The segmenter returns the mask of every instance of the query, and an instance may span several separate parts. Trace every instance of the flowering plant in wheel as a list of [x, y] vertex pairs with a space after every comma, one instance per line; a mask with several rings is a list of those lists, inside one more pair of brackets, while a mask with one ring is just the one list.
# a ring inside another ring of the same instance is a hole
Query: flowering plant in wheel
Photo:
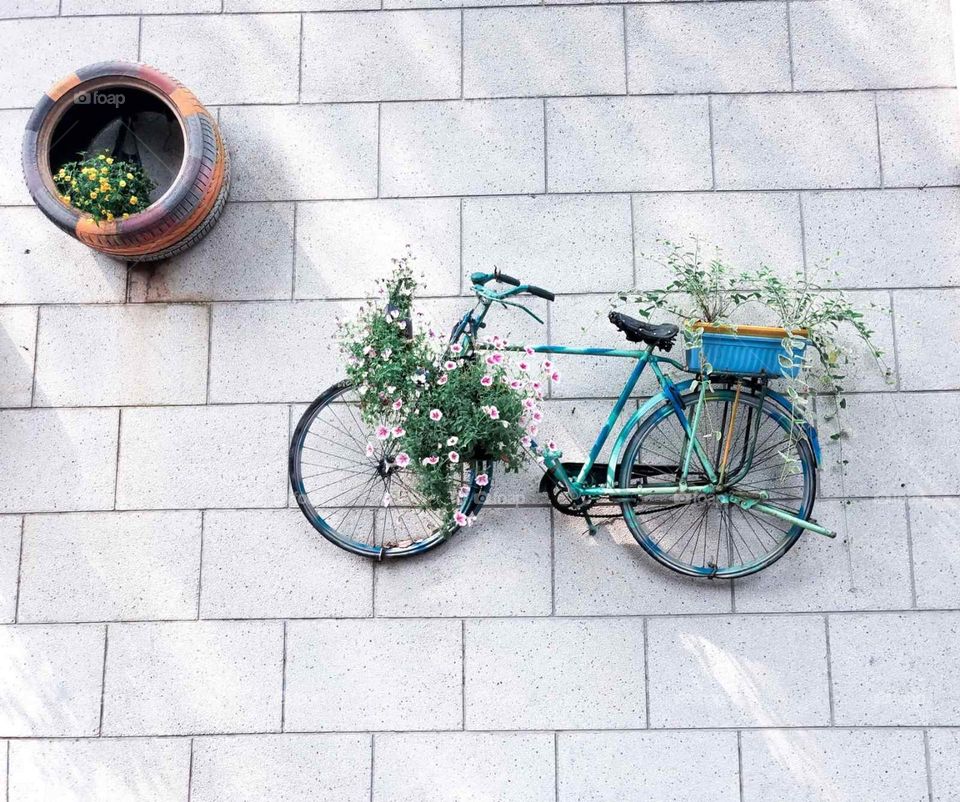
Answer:
[[537, 434], [546, 379], [560, 379], [550, 361], [533, 363], [531, 348], [507, 360], [508, 341], [497, 336], [486, 339], [481, 351], [468, 341], [441, 336], [413, 306], [417, 285], [409, 257], [397, 260], [390, 276], [379, 283], [376, 299], [364, 303], [354, 319], [340, 323], [339, 342], [346, 359], [347, 378], [317, 399], [300, 421], [291, 446], [291, 480], [302, 510], [323, 534], [346, 549], [378, 558], [418, 553], [444, 541], [460, 527], [471, 526], [491, 487], [495, 466], [514, 472], [531, 456], [532, 437]]

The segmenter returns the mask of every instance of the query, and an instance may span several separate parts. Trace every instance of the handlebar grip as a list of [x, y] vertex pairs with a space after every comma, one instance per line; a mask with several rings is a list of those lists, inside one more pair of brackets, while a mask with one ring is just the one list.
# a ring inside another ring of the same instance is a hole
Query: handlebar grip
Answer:
[[537, 296], [551, 302], [555, 300], [555, 294], [543, 288], [533, 285], [527, 285], [527, 291], [531, 294]]
[[496, 269], [494, 273], [496, 279], [501, 282], [514, 286], [519, 286], [521, 282], [517, 279], [513, 277], [503, 273]]

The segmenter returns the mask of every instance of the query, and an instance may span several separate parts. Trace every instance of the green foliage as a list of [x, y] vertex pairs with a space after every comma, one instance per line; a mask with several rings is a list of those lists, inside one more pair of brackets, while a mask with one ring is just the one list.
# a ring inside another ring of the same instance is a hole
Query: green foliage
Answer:
[[156, 186], [146, 175], [141, 166], [128, 162], [115, 160], [105, 152], [82, 160], [64, 164], [54, 176], [54, 182], [62, 201], [92, 216], [97, 222], [124, 219], [145, 209], [150, 203], [150, 194]]
[[[501, 462], [507, 471], [516, 471], [525, 460], [530, 441], [527, 429], [539, 420], [540, 384], [531, 378], [525, 361], [513, 369], [503, 353], [506, 342], [494, 337], [487, 350], [464, 349], [462, 344], [445, 342], [431, 327], [413, 326], [411, 318], [422, 318], [413, 308], [417, 284], [408, 257], [396, 261], [391, 277], [380, 283], [378, 300], [365, 303], [355, 319], [340, 325], [340, 344], [347, 357], [347, 374], [361, 396], [361, 414], [375, 436], [367, 446], [368, 455], [382, 457], [411, 475], [417, 500], [422, 507], [457, 519], [457, 523], [470, 523], [458, 511], [460, 500], [470, 488], [463, 485], [465, 464], [475, 458], [492, 458]], [[477, 484], [487, 484], [484, 476]]]
[[882, 360], [883, 354], [873, 340], [874, 333], [866, 323], [863, 313], [853, 307], [843, 292], [810, 280], [800, 271], [790, 281], [782, 279], [765, 266], [755, 271], [736, 270], [718, 257], [705, 261], [697, 241], [689, 249], [663, 239], [668, 250], [664, 260], [658, 260], [672, 278], [664, 289], [623, 291], [618, 299], [638, 304], [636, 312], [645, 319], [663, 313], [677, 318], [682, 322], [687, 348], [699, 345], [700, 330], [693, 324], [700, 322], [727, 325], [735, 332], [736, 322], [745, 323], [752, 314], [761, 317], [761, 323], [785, 328], [781, 365], [790, 366], [794, 349], [806, 341], [809, 346], [801, 362], [799, 377], [783, 377], [795, 420], [799, 420], [808, 408], [811, 396], [823, 393], [833, 409], [823, 417], [837, 422], [831, 439], [842, 437], [838, 417], [845, 404], [841, 396], [847, 371], [854, 357], [847, 334], [866, 344], [888, 381], [892, 373]]

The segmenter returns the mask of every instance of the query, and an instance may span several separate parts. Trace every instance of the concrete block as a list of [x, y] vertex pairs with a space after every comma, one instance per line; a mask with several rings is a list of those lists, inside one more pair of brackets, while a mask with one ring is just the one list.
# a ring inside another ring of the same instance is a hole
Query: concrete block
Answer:
[[871, 96], [864, 94], [788, 94], [714, 97], [712, 103], [714, 160], [717, 189], [778, 189], [871, 187], [880, 185], [880, 178], [875, 111]]
[[521, 193], [537, 192], [544, 188], [544, 143], [543, 106], [541, 101], [523, 99], [390, 104], [382, 107], [380, 130], [380, 189], [383, 196], [455, 195]]
[[114, 624], [110, 626], [104, 690], [103, 729], [104, 735], [168, 735], [261, 732], [280, 731], [283, 648], [283, 623], [261, 622], [181, 622]]
[[460, 622], [435, 620], [370, 620], [358, 621], [297, 621], [288, 623], [285, 725], [287, 731], [374, 730], [423, 730], [460, 728], [462, 719], [461, 698], [462, 648]]
[[302, 63], [302, 101], [313, 102], [438, 99], [460, 97], [461, 33], [460, 15], [456, 11], [429, 10], [416, 12], [349, 13], [313, 15], [304, 18]]
[[550, 192], [672, 190], [708, 189], [712, 186], [707, 101], [702, 97], [640, 97], [634, 98], [586, 98], [547, 100], [547, 184]]
[[488, 272], [494, 266], [524, 282], [542, 286], [554, 292], [576, 292], [588, 284], [591, 289], [616, 291], [633, 285], [632, 242], [629, 199], [621, 195], [538, 195], [500, 198], [468, 198], [463, 200], [463, 271], [466, 276], [475, 271]]
[[822, 618], [803, 616], [697, 617], [650, 619], [647, 626], [648, 672], [650, 691], [650, 727], [760, 727], [826, 725], [830, 719], [825, 628]]
[[196, 512], [108, 512], [26, 516], [24, 531], [19, 614], [20, 622], [90, 621], [136, 619], [192, 618], [196, 615], [200, 556], [200, 514]]
[[835, 271], [839, 273], [837, 285], [847, 287], [935, 287], [960, 285], [960, 191], [952, 188], [922, 190], [895, 190], [804, 194], [802, 200], [805, 224], [807, 255], [812, 274], [825, 278]]
[[[204, 104], [292, 103], [297, 101], [300, 51], [300, 19], [293, 15], [198, 15], [142, 18], [140, 41], [140, 59], [175, 76], [192, 90]], [[229, 53], [232, 69], [210, 69], [210, 53]]]
[[[232, 196], [236, 200], [306, 200], [310, 199], [376, 197], [377, 190], [377, 107], [365, 104], [282, 106], [234, 106], [221, 109], [220, 121], [232, 158], [231, 164], [234, 170]], [[309, 158], [302, 146], [310, 142]]]
[[391, 260], [405, 255], [408, 247], [415, 258], [414, 271], [423, 275], [420, 292], [425, 295], [456, 295], [460, 289], [460, 211], [458, 199], [383, 200], [306, 203], [299, 204], [297, 210], [296, 278], [295, 294], [297, 298], [356, 298], [371, 294], [376, 280], [388, 274], [392, 267]]
[[185, 802], [190, 768], [190, 742], [186, 739], [84, 739], [79, 740], [18, 741], [11, 745], [10, 766], [10, 799], [19, 802], [43, 802], [53, 799], [63, 802], [101, 802], [105, 800], [139, 800], [153, 802]]
[[[372, 802], [417, 802], [428, 799], [432, 802], [457, 802], [464, 799], [509, 799], [518, 802], [554, 802], [554, 738], [548, 733], [487, 733], [451, 732], [447, 733], [383, 733], [374, 736], [376, 760], [372, 792]], [[418, 766], [415, 772], [410, 770], [410, 757], [417, 755]]]
[[463, 90], [466, 97], [620, 94], [625, 92], [624, 48], [622, 15], [617, 7], [582, 6], [574, 8], [492, 8], [465, 12], [463, 34]]
[[130, 274], [129, 300], [136, 302], [266, 300], [290, 298], [292, 284], [294, 204], [284, 203], [255, 203], [228, 203], [216, 227], [195, 247], [181, 255], [158, 263], [144, 263], [133, 267]]
[[260, 802], [264, 800], [311, 800], [315, 802], [368, 802], [370, 795], [370, 736], [359, 734], [329, 735], [292, 735], [286, 734], [202, 738], [194, 741], [191, 800], [197, 802]]
[[475, 527], [462, 530], [444, 547], [415, 560], [388, 561], [377, 566], [376, 591], [376, 614], [387, 616], [458, 616], [549, 615], [551, 611], [551, 530], [549, 512], [543, 508], [483, 509]]
[[879, 119], [881, 158], [885, 186], [906, 186], [953, 185], [960, 183], [960, 115], [957, 111], [959, 101], [957, 91], [951, 88], [877, 93], [877, 104]]
[[784, 7], [777, 3], [730, 2], [699, 6], [681, 4], [627, 5], [626, 24], [628, 79], [629, 92], [637, 94], [664, 93], [786, 91], [790, 90], [790, 61], [787, 15]]
[[885, 2], [856, 2], [852, 0], [815, 0], [790, 7], [795, 89], [801, 90], [827, 90], [949, 85], [954, 83], [949, 22], [949, 4], [943, 0], [889, 0]]
[[205, 513], [203, 536], [203, 578], [200, 611], [202, 618], [300, 618], [366, 616], [372, 612], [372, 564], [334, 547], [309, 524], [299, 510], [213, 510]]
[[37, 307], [8, 306], [0, 309], [0, 407], [30, 407], [32, 394], [37, 326]]
[[4, 431], [0, 443], [0, 512], [91, 510], [113, 508], [116, 468], [118, 411], [113, 409], [61, 409], [57, 410], [16, 410], [0, 411], [0, 430]]
[[644, 669], [643, 627], [640, 619], [513, 619], [482, 619], [467, 621], [465, 635], [465, 674], [466, 728], [471, 729], [526, 729], [635, 728], [644, 726], [645, 708], [643, 682], [624, 682], [624, 677], [642, 677]]
[[287, 408], [275, 406], [210, 406], [198, 407], [131, 408], [124, 411], [121, 429], [117, 489], [117, 506], [121, 509], [163, 508], [274, 507], [284, 505], [286, 496]]
[[960, 615], [954, 612], [908, 612], [900, 613], [857, 614], [853, 613], [832, 615], [829, 621], [835, 723], [840, 726], [875, 725], [921, 726], [926, 725], [956, 725], [960, 720], [960, 687], [944, 679], [952, 675], [960, 655], [957, 633], [960, 628]]
[[40, 313], [35, 398], [37, 405], [48, 406], [67, 405], [99, 406], [103, 405], [174, 404], [203, 403], [206, 393], [207, 366], [208, 310], [199, 306], [177, 305], [145, 306], [69, 306], [44, 308]]
[[98, 735], [104, 650], [104, 627], [100, 625], [16, 626], [0, 626], [0, 731], [10, 737], [39, 737], [94, 736]]

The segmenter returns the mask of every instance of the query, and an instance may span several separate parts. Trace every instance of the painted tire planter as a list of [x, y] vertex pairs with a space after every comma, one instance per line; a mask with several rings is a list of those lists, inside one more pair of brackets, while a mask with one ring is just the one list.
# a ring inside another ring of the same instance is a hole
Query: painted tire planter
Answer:
[[[26, 127], [22, 153], [24, 177], [32, 197], [43, 213], [62, 230], [94, 249], [122, 260], [143, 261], [163, 259], [190, 248], [212, 229], [221, 212], [229, 190], [229, 160], [215, 119], [191, 92], [174, 79], [147, 65], [105, 61], [79, 69], [49, 90], [35, 107]], [[150, 206], [124, 220], [98, 221], [61, 201], [52, 177], [62, 163], [76, 159], [78, 151], [96, 150], [96, 143], [108, 142], [112, 138], [118, 148], [131, 142], [135, 152], [143, 154], [143, 166], [158, 185]], [[141, 129], [133, 133], [137, 120]]]

